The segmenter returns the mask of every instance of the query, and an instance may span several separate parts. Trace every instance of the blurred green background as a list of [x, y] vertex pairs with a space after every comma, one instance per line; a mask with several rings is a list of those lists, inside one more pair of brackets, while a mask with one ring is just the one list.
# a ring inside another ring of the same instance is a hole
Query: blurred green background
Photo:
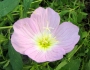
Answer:
[[[0, 0], [0, 70], [90, 70], [90, 0]], [[29, 17], [36, 8], [41, 7], [39, 6], [46, 8], [46, 7], [50, 7], [56, 11], [60, 15], [61, 19], [61, 23], [65, 21], [69, 21], [78, 26], [80, 30], [79, 32], [80, 38], [80, 40], [72, 51], [64, 56], [64, 58], [58, 61], [53, 62], [37, 63], [32, 60], [26, 56], [18, 53], [13, 49], [10, 41], [10, 37], [13, 31], [12, 25], [18, 20], [22, 18]]]

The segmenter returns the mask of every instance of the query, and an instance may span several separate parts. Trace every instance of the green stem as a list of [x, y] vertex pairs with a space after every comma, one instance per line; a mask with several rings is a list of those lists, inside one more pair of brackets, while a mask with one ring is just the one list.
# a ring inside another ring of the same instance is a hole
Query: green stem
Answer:
[[0, 29], [8, 29], [14, 27], [12, 26], [7, 26], [3, 27], [0, 27]]

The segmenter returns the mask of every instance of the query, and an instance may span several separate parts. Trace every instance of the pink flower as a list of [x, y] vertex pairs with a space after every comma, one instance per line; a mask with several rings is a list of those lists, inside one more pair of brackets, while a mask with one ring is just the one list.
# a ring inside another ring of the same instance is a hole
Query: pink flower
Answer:
[[79, 34], [78, 36], [79, 28], [77, 26], [69, 22], [63, 22], [63, 23], [59, 25], [60, 21], [60, 17], [59, 17], [58, 13], [56, 13], [53, 9], [49, 8], [43, 9], [45, 8], [40, 7], [36, 9], [33, 13], [30, 18], [27, 18], [21, 19], [14, 23], [13, 28], [14, 28], [14, 32], [11, 37], [11, 42], [15, 50], [20, 53], [26, 55], [32, 59], [37, 62], [44, 62], [48, 61], [50, 62], [62, 59], [64, 55], [72, 50], [79, 40], [80, 38]]

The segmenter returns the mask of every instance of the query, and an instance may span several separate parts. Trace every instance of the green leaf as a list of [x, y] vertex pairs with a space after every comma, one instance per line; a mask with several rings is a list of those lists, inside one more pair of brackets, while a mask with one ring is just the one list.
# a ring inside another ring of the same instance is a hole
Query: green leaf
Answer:
[[22, 58], [21, 57], [19, 53], [15, 51], [10, 42], [8, 48], [8, 53], [10, 58], [10, 62], [13, 69], [14, 70], [22, 70], [23, 66]]
[[10, 64], [4, 69], [7, 70], [13, 70]]
[[4, 64], [3, 68], [5, 68], [9, 65], [9, 61], [8, 61]]
[[39, 7], [39, 3], [40, 4], [42, 0], [34, 0], [36, 1], [32, 2], [30, 7], [32, 8], [36, 8]]
[[59, 70], [68, 63], [67, 62], [65, 59], [64, 61], [63, 61], [57, 66], [55, 70]]
[[60, 69], [61, 70], [79, 70], [79, 68], [81, 60], [79, 59], [74, 59], [76, 60], [72, 60], [65, 65], [65, 66]]
[[35, 70], [34, 66], [29, 70]]
[[1, 43], [6, 40], [8, 40], [4, 37], [6, 36], [3, 36], [1, 33], [0, 36], [0, 43]]
[[64, 10], [60, 12], [60, 16], [62, 17], [63, 16], [69, 12], [69, 10]]
[[86, 18], [87, 14], [88, 13], [82, 12], [79, 10], [76, 12], [78, 13], [77, 18], [78, 23], [79, 23], [83, 20], [82, 19]]
[[76, 11], [72, 11], [72, 14], [73, 22], [77, 24], [77, 15], [78, 15]]
[[0, 19], [1, 17], [6, 15], [10, 12], [18, 5], [20, 0], [5, 0], [1, 2], [0, 3]]
[[68, 18], [72, 23], [77, 24], [77, 12], [75, 11], [70, 11], [69, 16], [69, 18]]
[[52, 68], [48, 65], [47, 64], [48, 70], [53, 70], [53, 68]]
[[10, 21], [13, 22], [14, 22], [14, 18], [12, 14], [10, 12], [7, 16]]
[[31, 3], [33, 0], [23, 0], [24, 11], [23, 16], [24, 17], [28, 16], [27, 15], [27, 12], [30, 7]]
[[67, 57], [68, 57], [69, 60], [77, 51], [77, 46], [78, 48], [77, 44], [72, 51], [68, 53]]
[[32, 67], [29, 65], [27, 65], [23, 67], [23, 70], [28, 70]]
[[90, 59], [85, 65], [85, 70], [90, 70]]
[[87, 37], [88, 33], [86, 31], [82, 32], [81, 38], [82, 37], [83, 38]]

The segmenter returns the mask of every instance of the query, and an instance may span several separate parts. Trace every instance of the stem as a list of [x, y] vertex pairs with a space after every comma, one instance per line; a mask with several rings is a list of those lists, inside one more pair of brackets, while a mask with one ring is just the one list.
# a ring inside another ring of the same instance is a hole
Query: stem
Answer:
[[0, 27], [0, 29], [6, 29], [14, 27], [12, 26], [7, 26], [3, 27]]

